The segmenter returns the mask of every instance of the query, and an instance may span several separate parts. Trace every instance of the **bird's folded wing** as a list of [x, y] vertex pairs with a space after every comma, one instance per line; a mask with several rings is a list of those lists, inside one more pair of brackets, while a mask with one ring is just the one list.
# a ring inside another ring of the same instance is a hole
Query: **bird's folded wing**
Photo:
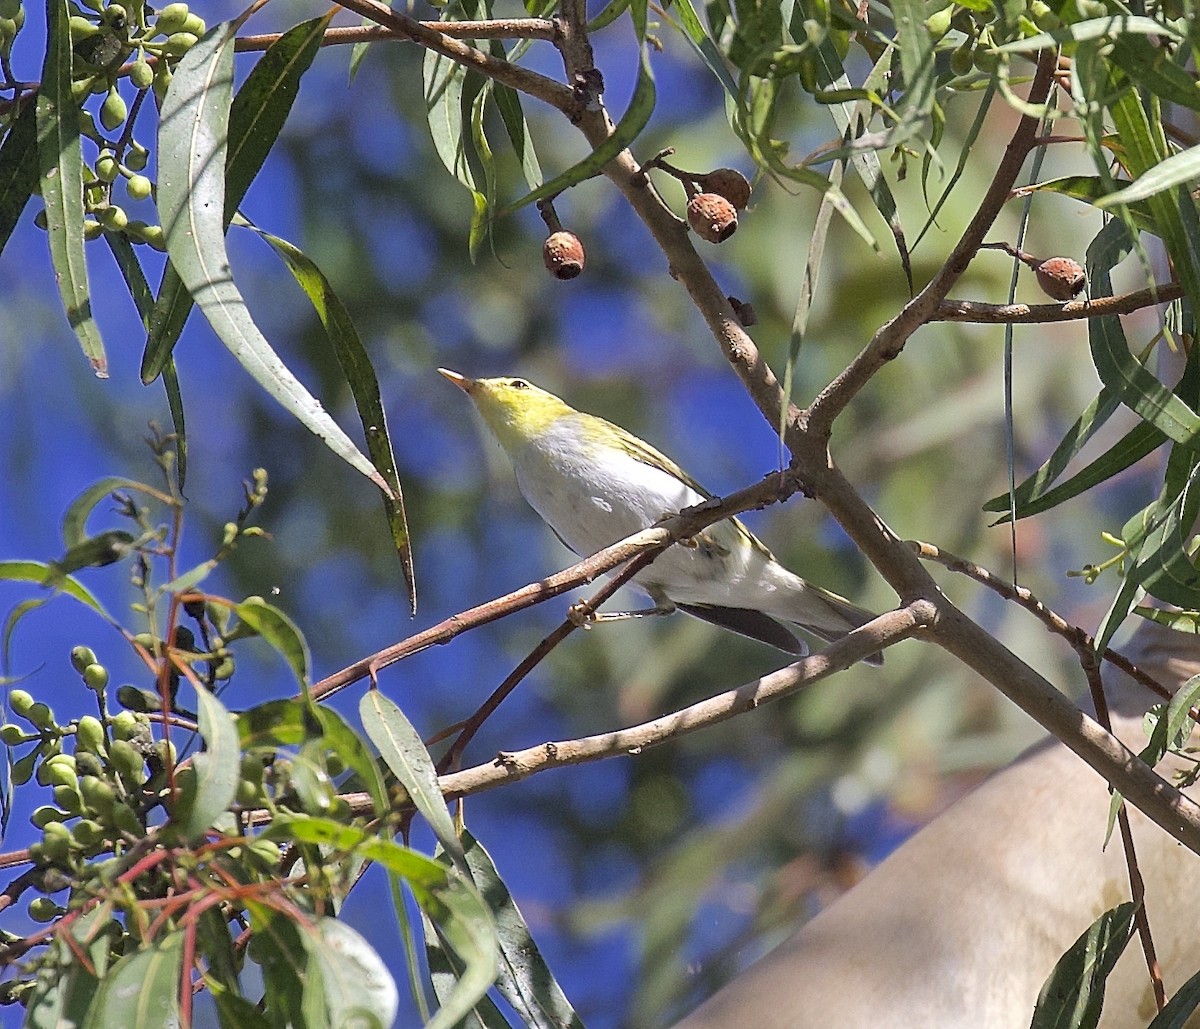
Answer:
[[756, 610], [716, 606], [681, 604], [676, 603], [677, 608], [691, 615], [739, 634], [762, 642], [795, 656], [805, 656], [808, 652], [808, 647], [786, 628], [769, 616]]

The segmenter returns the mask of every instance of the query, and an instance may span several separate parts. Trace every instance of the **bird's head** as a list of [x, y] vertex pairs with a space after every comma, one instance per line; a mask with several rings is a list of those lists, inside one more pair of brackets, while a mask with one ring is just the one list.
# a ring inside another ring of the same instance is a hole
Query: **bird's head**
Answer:
[[573, 409], [559, 398], [521, 378], [507, 376], [481, 379], [471, 379], [444, 368], [437, 371], [465, 392], [473, 401], [490, 429], [506, 449], [534, 440], [561, 417], [573, 413]]

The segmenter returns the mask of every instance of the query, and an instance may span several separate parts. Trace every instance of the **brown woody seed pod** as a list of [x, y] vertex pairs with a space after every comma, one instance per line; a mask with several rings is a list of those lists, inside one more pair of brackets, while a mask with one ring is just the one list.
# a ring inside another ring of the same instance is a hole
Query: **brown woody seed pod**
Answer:
[[747, 207], [750, 199], [751, 185], [745, 176], [734, 168], [719, 168], [704, 175], [698, 176], [694, 179], [702, 191], [719, 195], [728, 200], [736, 210], [741, 211]]
[[566, 281], [575, 278], [582, 272], [585, 262], [585, 252], [582, 243], [574, 233], [564, 230], [559, 230], [552, 233], [545, 241], [543, 247], [543, 258], [545, 266], [555, 278]]
[[703, 192], [697, 194], [690, 199], [687, 206], [687, 218], [692, 229], [703, 238], [713, 243], [719, 243], [729, 238], [736, 230], [738, 226], [737, 213], [732, 203], [724, 197], [714, 193]]
[[1041, 262], [1033, 268], [1039, 285], [1048, 296], [1059, 301], [1068, 301], [1079, 295], [1086, 285], [1086, 276], [1083, 268], [1075, 260], [1065, 257], [1052, 257]]

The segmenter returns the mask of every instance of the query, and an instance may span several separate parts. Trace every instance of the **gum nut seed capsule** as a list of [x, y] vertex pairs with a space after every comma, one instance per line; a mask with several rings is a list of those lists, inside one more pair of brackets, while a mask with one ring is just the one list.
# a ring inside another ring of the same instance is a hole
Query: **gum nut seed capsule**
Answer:
[[698, 178], [697, 183], [703, 191], [721, 196], [730, 202], [736, 210], [744, 210], [749, 203], [751, 192], [751, 185], [745, 176], [738, 170], [731, 168], [719, 168]]
[[[96, 213], [104, 228], [116, 232], [123, 231], [128, 223], [128, 216], [122, 207], [111, 205]], [[84, 676], [86, 682], [93, 689], [103, 689], [107, 684], [107, 671], [101, 666], [97, 664], [89, 667]], [[87, 678], [90, 671], [92, 678]], [[100, 672], [92, 671], [99, 668]]]
[[1064, 302], [1076, 298], [1086, 285], [1086, 275], [1083, 268], [1074, 260], [1066, 257], [1052, 257], [1041, 262], [1034, 270], [1039, 285], [1044, 292], [1053, 299]]
[[714, 193], [699, 193], [690, 199], [687, 206], [687, 218], [692, 229], [703, 238], [712, 243], [719, 243], [729, 238], [736, 230], [738, 226], [737, 213], [732, 203], [724, 197]]
[[578, 276], [584, 268], [586, 257], [582, 243], [574, 233], [562, 229], [551, 234], [545, 241], [543, 247], [543, 258], [546, 268], [559, 280], [569, 280]]

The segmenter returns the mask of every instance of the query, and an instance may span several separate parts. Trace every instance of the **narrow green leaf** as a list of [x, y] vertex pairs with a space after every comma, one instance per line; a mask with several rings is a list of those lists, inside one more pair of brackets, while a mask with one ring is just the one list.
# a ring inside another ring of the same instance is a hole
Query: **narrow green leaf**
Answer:
[[390, 488], [339, 426], [277, 356], [255, 324], [231, 276], [224, 235], [225, 171], [236, 23], [222, 23], [209, 31], [179, 62], [160, 113], [158, 202], [172, 263], [192, 297], [226, 347], [262, 387], [341, 458], [388, 493]]
[[[1158, 36], [1153, 43], [1148, 35], [1124, 34], [1114, 41], [1111, 58], [1141, 90], [1153, 94], [1161, 99], [1194, 110], [1200, 110], [1200, 92], [1193, 77], [1173, 59], [1168, 49], [1157, 44]], [[1176, 58], [1186, 52], [1181, 47]]]
[[143, 949], [120, 959], [102, 981], [100, 988], [93, 1000], [85, 1024], [94, 1029], [173, 1029], [179, 1025], [178, 996], [181, 973], [183, 932], [176, 931], [157, 940]]
[[1196, 146], [1170, 156], [1139, 177], [1134, 183], [1119, 192], [1098, 199], [1094, 205], [1103, 209], [1140, 200], [1200, 177], [1200, 146]]
[[100, 978], [108, 970], [110, 943], [109, 935], [103, 931], [112, 912], [99, 905], [78, 919], [67, 931], [75, 941], [77, 949], [88, 956], [90, 967], [79, 961], [75, 952], [61, 936], [54, 936], [41, 962], [42, 969], [57, 971], [57, 975], [44, 974], [38, 977], [32, 994], [27, 1003], [23, 1029], [64, 1029], [68, 1027], [85, 1025], [89, 1008], [100, 985]]
[[1100, 916], [1060, 959], [1041, 990], [1030, 1029], [1090, 1029], [1098, 1024], [1107, 977], [1130, 939], [1136, 904], [1126, 902]]
[[[453, 1025], [455, 1029], [512, 1029], [512, 1025], [485, 991], [466, 1010], [456, 997], [466, 966], [465, 962], [445, 944], [436, 926], [424, 915], [421, 922], [424, 930], [426, 961], [434, 994], [442, 1006], [437, 1015], [439, 1025], [446, 1026]], [[446, 1018], [442, 1012], [449, 1012], [457, 1018]]]
[[0, 146], [0, 252], [2, 252], [39, 180], [39, 167], [36, 110], [35, 104], [26, 102], [17, 117], [11, 124]]
[[79, 109], [72, 95], [72, 54], [67, 0], [46, 0], [48, 35], [46, 55], [36, 105], [38, 148], [42, 194], [45, 208], [51, 257], [66, 316], [98, 378], [108, 376], [106, 353], [100, 331], [93, 318], [83, 240], [83, 170], [78, 121]]
[[994, 48], [996, 53], [1031, 53], [1048, 48], [1056, 48], [1059, 44], [1069, 42], [1081, 42], [1132, 33], [1167, 37], [1182, 40], [1182, 36], [1164, 21], [1141, 16], [1123, 15], [1114, 15], [1085, 20], [1066, 25], [1051, 32], [1045, 32], [1010, 42]]
[[[1135, 359], [1130, 351], [1119, 319], [1115, 315], [1089, 319], [1089, 339], [1093, 360], [1101, 381], [1118, 395], [1124, 403], [1144, 419], [1157, 427], [1168, 437], [1189, 447], [1200, 450], [1200, 419], [1179, 397], [1175, 396]], [[1131, 241], [1125, 227], [1114, 220], [1101, 230], [1089, 247], [1087, 257], [1088, 279], [1098, 296], [1112, 295], [1110, 270], [1128, 251]]]
[[305, 942], [321, 974], [330, 1026], [353, 1026], [360, 1029], [373, 1025], [381, 1029], [392, 1029], [399, 1007], [399, 994], [395, 983], [382, 958], [360, 934], [344, 922], [327, 916], [317, 921], [317, 932], [305, 935]]
[[53, 588], [56, 592], [60, 592], [88, 606], [107, 620], [112, 620], [99, 600], [80, 582], [69, 575], [61, 575], [53, 564], [35, 561], [15, 560], [0, 560], [0, 580], [15, 581], [26, 581]]
[[[508, 206], [495, 217], [503, 217], [545, 197], [556, 195], [564, 190], [598, 174], [605, 165], [630, 145], [648, 123], [656, 102], [656, 86], [645, 43], [641, 47], [636, 84], [628, 107], [615, 127], [611, 135], [585, 158], [553, 179]], [[636, 1], [632, 6], [637, 23], [636, 9], [639, 5]], [[642, 18], [643, 32], [639, 38], [644, 38], [644, 14]]]
[[[266, 50], [233, 99], [229, 114], [229, 146], [226, 166], [225, 225], [229, 223], [278, 136], [295, 100], [301, 78], [308, 69], [319, 50], [328, 15], [299, 24], [286, 32]], [[150, 319], [141, 372], [143, 382], [148, 384], [162, 372], [192, 308], [192, 299], [172, 265], [168, 263], [164, 271], [154, 311]]]
[[212, 990], [213, 997], [221, 1029], [273, 1029], [272, 1023], [260, 1012], [257, 1006], [239, 995], [223, 990]]
[[538, 1029], [583, 1029], [583, 1024], [559, 985], [536, 944], [522, 915], [485, 849], [469, 832], [464, 832], [463, 841], [472, 876], [495, 920], [501, 955], [500, 975], [496, 987], [528, 1026]]
[[[1115, 188], [1129, 185], [1126, 180], [1112, 180], [1112, 177], [1073, 175], [1053, 179], [1023, 187], [1022, 192], [1050, 192], [1069, 197], [1094, 206], [1103, 198], [1111, 194]], [[1149, 206], [1145, 201], [1138, 201], [1125, 206], [1124, 210], [1132, 219], [1138, 229], [1156, 235], [1160, 234]]]
[[1133, 609], [1134, 613], [1148, 620], [1180, 632], [1195, 635], [1200, 635], [1200, 611], [1179, 611], [1139, 606]]
[[377, 689], [370, 689], [360, 700], [359, 713], [368, 736], [378, 749], [385, 762], [408, 792], [418, 810], [431, 826], [440, 844], [453, 858], [457, 867], [465, 870], [465, 856], [446, 803], [439, 788], [437, 774], [432, 760], [420, 736], [397, 705]]
[[302, 688], [308, 691], [311, 660], [308, 645], [301, 631], [291, 619], [279, 609], [260, 598], [253, 597], [231, 607], [240, 619], [268, 643], [285, 659]]
[[[493, 95], [515, 153], [521, 164], [522, 172], [527, 185], [531, 189], [536, 189], [543, 183], [544, 178], [518, 92], [502, 84], [494, 83], [492, 89]], [[509, 55], [509, 60], [516, 59]]]
[[[1044, 489], [1050, 479], [1041, 480], [1042, 470], [1021, 484], [1016, 491], [1016, 518], [1022, 519], [1051, 509], [1081, 494], [1125, 470], [1161, 446], [1166, 438], [1156, 427], [1147, 423], [1139, 423], [1107, 451], [1057, 487]], [[1005, 524], [1011, 519], [1007, 511], [1009, 498], [1005, 495], [990, 499], [984, 510], [1005, 512], [994, 524]]]
[[729, 98], [736, 100], [738, 96], [738, 88], [729, 71], [727, 63], [708, 30], [703, 24], [691, 0], [676, 0], [671, 9], [677, 16], [682, 30], [708, 68], [720, 84]]
[[72, 500], [63, 516], [61, 534], [65, 546], [69, 548], [77, 545], [88, 538], [86, 523], [95, 507], [114, 493], [124, 491], [140, 492], [152, 496], [158, 495], [146, 485], [129, 479], [118, 477], [106, 477], [95, 482], [82, 491]]
[[1188, 979], [1172, 996], [1165, 1006], [1151, 1022], [1146, 1029], [1184, 1029], [1193, 1013], [1200, 1004], [1200, 971]]
[[196, 773], [195, 792], [175, 815], [186, 837], [191, 841], [200, 838], [232, 804], [239, 784], [241, 752], [237, 727], [232, 715], [210, 691], [202, 687], [195, 690], [200, 733], [206, 748], [192, 758]]
[[254, 227], [256, 232], [275, 250], [311, 301], [322, 324], [351, 390], [367, 442], [368, 451], [375, 467], [391, 488], [393, 497], [383, 496], [385, 513], [407, 585], [410, 608], [415, 612], [416, 592], [411, 545], [403, 497], [377, 377], [372, 364], [346, 309], [317, 265], [295, 246], [281, 238]]
[[120, 560], [129, 553], [133, 538], [131, 534], [122, 530], [109, 530], [86, 539], [69, 548], [61, 558], [54, 563], [55, 575], [64, 575], [89, 567], [105, 567]]
[[372, 798], [377, 814], [383, 815], [388, 808], [385, 786], [376, 761], [366, 744], [346, 723], [337, 712], [327, 706], [311, 705], [295, 698], [268, 702], [240, 713], [237, 719], [240, 741], [244, 749], [269, 745], [298, 746], [310, 740], [320, 737], [329, 753], [338, 755], [346, 766], [356, 775], [359, 784]]

